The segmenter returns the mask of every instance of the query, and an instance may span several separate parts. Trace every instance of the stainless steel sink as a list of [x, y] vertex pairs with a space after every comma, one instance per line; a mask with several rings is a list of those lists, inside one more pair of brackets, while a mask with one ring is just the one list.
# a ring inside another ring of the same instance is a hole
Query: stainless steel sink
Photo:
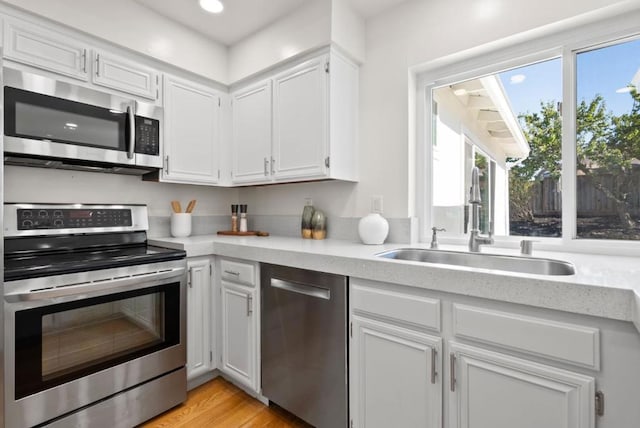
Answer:
[[573, 264], [564, 261], [551, 259], [478, 253], [471, 253], [413, 248], [404, 248], [383, 252], [376, 255], [380, 257], [399, 260], [416, 261], [420, 262], [462, 266], [507, 271], [512, 272], [545, 275], [575, 275], [575, 268]]

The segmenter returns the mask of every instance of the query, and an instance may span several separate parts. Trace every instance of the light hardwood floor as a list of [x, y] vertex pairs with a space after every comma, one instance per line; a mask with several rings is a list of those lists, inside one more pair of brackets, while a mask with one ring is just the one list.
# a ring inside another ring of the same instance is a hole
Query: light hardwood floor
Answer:
[[198, 428], [202, 427], [231, 428], [265, 427], [272, 428], [300, 428], [309, 426], [287, 413], [279, 409], [266, 406], [222, 378], [219, 377], [189, 392], [185, 403], [164, 413], [142, 425], [143, 428], [179, 427]]

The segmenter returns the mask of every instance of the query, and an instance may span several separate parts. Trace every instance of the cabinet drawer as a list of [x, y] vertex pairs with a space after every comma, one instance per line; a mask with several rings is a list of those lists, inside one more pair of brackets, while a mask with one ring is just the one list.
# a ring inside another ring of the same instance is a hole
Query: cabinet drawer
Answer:
[[221, 260], [221, 278], [224, 280], [250, 285], [255, 285], [255, 268], [253, 264], [230, 261], [231, 260]]
[[453, 304], [453, 332], [458, 337], [472, 339], [481, 342], [531, 354], [599, 371], [600, 364], [599, 345], [599, 329], [516, 314], [457, 304]]
[[354, 311], [377, 317], [409, 324], [419, 327], [428, 328], [440, 332], [440, 300], [426, 297], [370, 287], [359, 284], [352, 283], [351, 294], [352, 307]]

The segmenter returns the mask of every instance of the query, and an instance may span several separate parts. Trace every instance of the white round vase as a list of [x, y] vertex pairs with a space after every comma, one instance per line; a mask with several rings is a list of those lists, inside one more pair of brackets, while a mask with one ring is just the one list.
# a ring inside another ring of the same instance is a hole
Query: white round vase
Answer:
[[389, 227], [388, 221], [378, 213], [371, 213], [360, 219], [358, 227], [359, 236], [364, 244], [373, 245], [377, 245], [382, 244], [388, 235]]

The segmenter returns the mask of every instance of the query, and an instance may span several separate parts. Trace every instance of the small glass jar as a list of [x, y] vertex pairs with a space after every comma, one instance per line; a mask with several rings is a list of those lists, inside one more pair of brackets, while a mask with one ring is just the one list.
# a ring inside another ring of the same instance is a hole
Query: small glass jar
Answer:
[[319, 240], [326, 238], [326, 217], [324, 213], [320, 210], [315, 210], [312, 217], [312, 238]]

